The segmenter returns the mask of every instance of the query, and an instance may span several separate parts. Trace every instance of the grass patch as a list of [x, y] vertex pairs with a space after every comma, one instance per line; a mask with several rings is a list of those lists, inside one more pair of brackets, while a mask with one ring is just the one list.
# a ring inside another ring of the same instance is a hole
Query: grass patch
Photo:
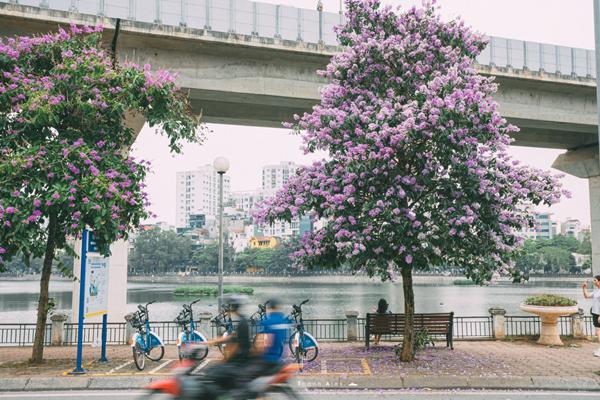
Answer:
[[[199, 287], [183, 287], [177, 288], [174, 292], [175, 295], [180, 296], [209, 296], [214, 297], [218, 296], [218, 288], [211, 286], [201, 286]], [[224, 294], [238, 294], [253, 295], [254, 289], [250, 287], [234, 286], [225, 286], [223, 289]]]
[[526, 305], [539, 306], [573, 306], [577, 305], [577, 301], [572, 299], [557, 295], [549, 294], [543, 294], [541, 295], [533, 296], [526, 298], [524, 302]]

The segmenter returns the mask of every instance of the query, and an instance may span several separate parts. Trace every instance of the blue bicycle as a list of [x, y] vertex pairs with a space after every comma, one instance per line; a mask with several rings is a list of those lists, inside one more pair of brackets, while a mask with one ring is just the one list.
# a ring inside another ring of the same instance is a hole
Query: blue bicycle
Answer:
[[[234, 325], [230, 315], [230, 312], [228, 308], [225, 308], [210, 321], [217, 329], [224, 329], [223, 337], [226, 337], [232, 334], [234, 330]], [[226, 344], [218, 344], [217, 346], [220, 352], [224, 355]]]
[[132, 350], [134, 363], [139, 371], [143, 370], [145, 366], [145, 359], [147, 358], [153, 361], [159, 361], [163, 358], [165, 350], [162, 339], [151, 330], [149, 321], [148, 306], [154, 303], [154, 301], [148, 303], [144, 306], [138, 304], [138, 309], [131, 320], [132, 326], [139, 330], [132, 337]]
[[[183, 309], [176, 319], [176, 322], [183, 328], [178, 337], [177, 344], [179, 358], [181, 361], [184, 357], [186, 347], [190, 345], [202, 343], [207, 341], [207, 337], [197, 330], [196, 329], [196, 323], [194, 320], [192, 306], [202, 299], [198, 299], [189, 304], [183, 304]], [[208, 355], [208, 347], [197, 350], [193, 359], [198, 360], [202, 360]]]
[[304, 323], [302, 315], [302, 305], [306, 304], [309, 300], [308, 299], [297, 305], [293, 304], [291, 318], [293, 318], [295, 322], [295, 330], [291, 335], [289, 339], [289, 347], [292, 355], [297, 363], [301, 365], [305, 362], [311, 362], [315, 360], [318, 355], [319, 347], [317, 340], [309, 333], [305, 331]]

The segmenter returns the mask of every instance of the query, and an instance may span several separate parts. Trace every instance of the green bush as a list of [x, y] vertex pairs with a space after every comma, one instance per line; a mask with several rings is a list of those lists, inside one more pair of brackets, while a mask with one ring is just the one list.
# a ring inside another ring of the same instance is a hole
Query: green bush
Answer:
[[458, 279], [456, 280], [452, 281], [453, 285], [462, 286], [469, 286], [476, 285], [478, 284], [469, 279]]
[[[211, 286], [209, 287], [182, 287], [175, 289], [174, 294], [180, 296], [210, 296], [214, 297], [218, 296], [218, 288]], [[223, 289], [224, 294], [240, 294], [253, 295], [254, 289], [249, 287], [233, 286], [225, 286]]]
[[533, 296], [526, 299], [524, 303], [527, 305], [538, 306], [573, 306], [577, 305], [577, 301], [572, 299], [561, 296], [549, 294], [543, 294], [541, 295]]

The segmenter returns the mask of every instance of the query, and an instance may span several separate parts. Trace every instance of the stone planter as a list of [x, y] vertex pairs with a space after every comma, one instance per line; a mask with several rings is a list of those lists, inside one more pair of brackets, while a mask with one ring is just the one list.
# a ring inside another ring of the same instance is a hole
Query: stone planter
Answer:
[[558, 318], [562, 316], [567, 316], [578, 313], [578, 306], [537, 306], [522, 304], [520, 306], [521, 310], [538, 315], [540, 317], [541, 323], [540, 337], [537, 344], [556, 346], [562, 346], [563, 344], [559, 335], [558, 322]]

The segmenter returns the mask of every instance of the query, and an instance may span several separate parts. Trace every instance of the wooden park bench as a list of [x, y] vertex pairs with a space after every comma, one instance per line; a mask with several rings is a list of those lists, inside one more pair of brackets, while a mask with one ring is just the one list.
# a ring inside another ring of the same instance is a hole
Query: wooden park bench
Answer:
[[[439, 336], [444, 335], [446, 339], [446, 346], [453, 349], [453, 322], [454, 312], [448, 313], [429, 313], [415, 314], [414, 319], [414, 325], [415, 333], [426, 328], [430, 336]], [[405, 327], [405, 314], [384, 314], [368, 313], [366, 318], [365, 329], [366, 348], [370, 348], [370, 335], [402, 335]]]

